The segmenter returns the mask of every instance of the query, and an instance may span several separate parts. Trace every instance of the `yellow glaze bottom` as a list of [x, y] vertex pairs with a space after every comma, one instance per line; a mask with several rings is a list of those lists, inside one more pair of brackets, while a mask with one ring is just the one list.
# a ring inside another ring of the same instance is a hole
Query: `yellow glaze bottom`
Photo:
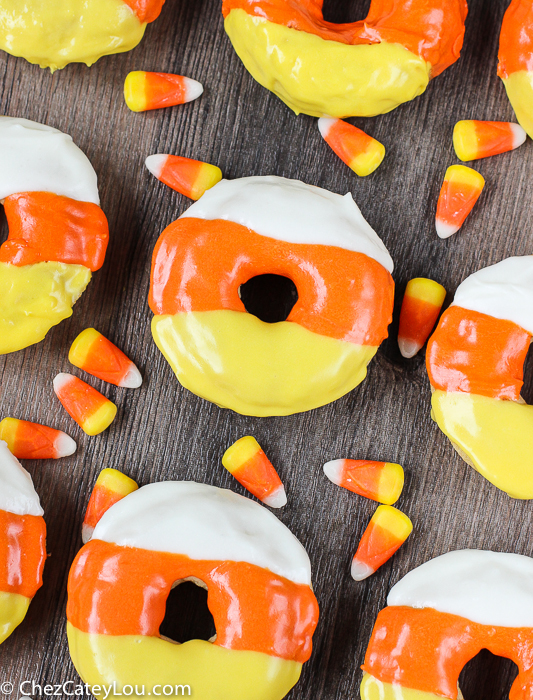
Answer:
[[[361, 700], [443, 700], [442, 696], [427, 692], [403, 687], [398, 684], [392, 684], [381, 682], [369, 674], [364, 673], [360, 689]], [[462, 699], [462, 695], [459, 690], [458, 698]]]
[[0, 644], [4, 641], [23, 620], [27, 612], [31, 599], [18, 594], [4, 592], [0, 591]]
[[241, 9], [233, 9], [225, 19], [225, 29], [238, 55], [255, 80], [278, 96], [295, 112], [318, 117], [327, 116], [341, 118], [351, 116], [372, 116], [389, 112], [401, 104], [411, 100], [424, 92], [429, 81], [431, 66], [401, 45], [388, 43], [368, 45], [350, 45], [328, 40], [250, 15]]
[[[301, 664], [294, 661], [285, 660], [259, 652], [229, 650], [201, 640], [193, 640], [180, 645], [154, 637], [136, 636], [118, 636], [87, 634], [67, 623], [67, 630], [70, 653], [75, 667], [85, 683], [93, 687], [93, 694], [98, 698], [103, 697], [103, 693], [95, 692], [94, 685], [108, 686], [116, 682], [116, 693], [111, 692], [109, 698], [122, 697], [121, 690], [124, 685], [145, 686], [145, 695], [163, 696], [162, 686], [190, 685], [190, 696], [196, 700], [281, 700], [298, 681], [301, 671]], [[164, 693], [164, 697], [187, 697], [189, 693], [179, 690], [171, 694]]]
[[527, 71], [519, 71], [512, 74], [507, 78], [503, 80], [509, 100], [515, 112], [518, 121], [531, 138], [533, 138], [533, 72]]
[[475, 469], [498, 488], [508, 493], [511, 497], [519, 499], [533, 499], [533, 406], [472, 394], [435, 391], [432, 397], [432, 416], [446, 436], [463, 451], [472, 462]]
[[122, 0], [41, 0], [0, 0], [0, 49], [52, 70], [65, 67], [70, 62], [80, 62], [91, 65], [102, 56], [131, 50], [141, 41], [146, 27]]
[[201, 397], [242, 414], [258, 416], [288, 415], [316, 408], [338, 399], [362, 382], [366, 376], [366, 367], [377, 351], [376, 347], [356, 345], [316, 334], [294, 323], [288, 322], [268, 324], [248, 313], [222, 310], [216, 311], [182, 313], [175, 315], [155, 316], [152, 322], [152, 333], [155, 341], [183, 386]]
[[91, 271], [83, 266], [52, 262], [46, 262], [23, 266], [17, 266], [0, 262], [0, 355], [16, 351], [41, 341], [52, 326], [56, 325], [72, 315], [72, 306], [82, 294], [91, 279]]

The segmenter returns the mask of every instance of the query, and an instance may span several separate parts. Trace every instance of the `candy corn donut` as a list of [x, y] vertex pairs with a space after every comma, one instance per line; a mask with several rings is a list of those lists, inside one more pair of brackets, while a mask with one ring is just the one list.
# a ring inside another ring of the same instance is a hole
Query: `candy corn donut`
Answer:
[[46, 528], [38, 495], [35, 491], [31, 477], [9, 450], [5, 442], [0, 440], [0, 645], [23, 620], [33, 597], [42, 584], [42, 574], [46, 558]]
[[432, 416], [465, 460], [493, 484], [514, 498], [533, 499], [533, 407], [524, 403], [520, 396], [523, 379], [523, 366], [533, 333], [533, 256], [509, 258], [479, 271], [467, 278], [457, 289], [453, 304], [443, 315], [428, 345], [426, 356], [427, 369], [432, 388]]
[[533, 138], [533, 6], [530, 0], [512, 0], [504, 16], [500, 35], [498, 73], [499, 77], [503, 80], [507, 94], [519, 122], [529, 136]]
[[485, 648], [497, 655], [512, 659], [519, 671], [508, 696], [513, 700], [524, 700], [533, 696], [533, 559], [520, 555], [477, 550], [458, 550], [435, 558], [410, 572], [391, 589], [384, 609], [378, 615], [362, 667], [364, 672], [360, 691], [362, 700], [455, 700], [463, 697], [458, 685], [459, 676], [465, 664]]
[[255, 80], [278, 96], [295, 112], [321, 117], [372, 116], [388, 112], [423, 93], [430, 79], [438, 75], [458, 59], [463, 41], [467, 4], [465, 0], [373, 0], [366, 19], [348, 24], [334, 24], [324, 21], [322, 12], [323, 0], [222, 0], [226, 31], [237, 53]]
[[0, 0], [0, 49], [33, 63], [52, 70], [60, 69], [73, 62], [86, 63], [89, 67], [102, 56], [132, 50], [141, 40], [147, 25], [158, 17], [165, 0], [61, 0], [57, 2], [49, 0]]
[[0, 247], [0, 354], [10, 353], [41, 341], [52, 326], [72, 315], [72, 307], [89, 283], [92, 273], [103, 265], [108, 239], [108, 223], [99, 203], [96, 174], [85, 154], [73, 143], [71, 137], [51, 127], [24, 119], [0, 117], [0, 201], [3, 205], [9, 229], [8, 239]]
[[[155, 315], [151, 325], [154, 340], [174, 370], [181, 384], [203, 398], [243, 414], [262, 416], [292, 414], [324, 405], [349, 392], [366, 377], [366, 368], [386, 335], [392, 312], [394, 287], [391, 274], [394, 265], [383, 243], [362, 216], [350, 194], [342, 196], [297, 181], [271, 176], [224, 180], [214, 186], [161, 234], [153, 255], [149, 304]], [[299, 296], [286, 321], [268, 324], [247, 312], [240, 296], [240, 286], [250, 279], [265, 274], [281, 275], [293, 280]]]
[[[198, 483], [169, 481], [147, 485], [125, 496], [106, 511], [96, 525], [90, 541], [82, 547], [72, 566], [68, 581], [67, 627], [70, 651], [75, 666], [83, 681], [93, 686], [112, 686], [117, 697], [125, 685], [144, 685], [147, 694], [156, 695], [186, 682], [195, 700], [280, 700], [298, 680], [303, 664], [311, 655], [312, 637], [318, 618], [318, 606], [311, 587], [310, 561], [301, 544], [277, 518], [264, 507], [230, 491]], [[171, 589], [182, 582], [191, 580], [208, 590], [208, 605], [214, 619], [217, 635], [209, 641], [194, 639], [179, 645], [161, 637], [159, 629], [165, 615], [165, 605]]]

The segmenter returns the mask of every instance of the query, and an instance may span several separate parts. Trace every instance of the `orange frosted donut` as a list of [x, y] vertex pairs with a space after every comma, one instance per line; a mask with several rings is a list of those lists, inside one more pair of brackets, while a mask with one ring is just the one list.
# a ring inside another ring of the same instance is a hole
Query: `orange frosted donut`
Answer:
[[[303, 664], [311, 654], [313, 633], [318, 619], [318, 606], [311, 588], [310, 562], [304, 549], [287, 528], [262, 506], [226, 490], [191, 482], [163, 482], [142, 487], [111, 506], [96, 525], [90, 541], [80, 550], [69, 575], [67, 612], [69, 642], [72, 659], [83, 680], [90, 685], [116, 686], [116, 693], [126, 685], [142, 685], [154, 695], [154, 686], [172, 688], [186, 683], [197, 700], [280, 700], [298, 680]], [[166, 601], [173, 586], [190, 579], [208, 590], [208, 605], [214, 619], [216, 634], [210, 641], [192, 640], [179, 645], [161, 637], [159, 629], [165, 615]]]
[[467, 7], [466, 0], [372, 0], [368, 16], [363, 20], [347, 24], [334, 24], [324, 21], [322, 12], [323, 0], [223, 0], [225, 28], [237, 53], [253, 77], [262, 85], [275, 93], [294, 111], [321, 117], [372, 116], [390, 111], [424, 92], [430, 79], [439, 74], [458, 59], [462, 45]]
[[[154, 250], [149, 303], [155, 315], [151, 326], [154, 339], [184, 386], [205, 399], [247, 415], [284, 415], [315, 408], [338, 398], [357, 386], [366, 377], [366, 367], [386, 336], [392, 313], [393, 299], [392, 261], [381, 240], [366, 222], [349, 194], [344, 197], [299, 182], [275, 177], [256, 177], [221, 182], [211, 189], [180, 218], [163, 232]], [[281, 275], [294, 281], [299, 298], [284, 322], [269, 324], [248, 313], [240, 297], [240, 285], [261, 274]]]

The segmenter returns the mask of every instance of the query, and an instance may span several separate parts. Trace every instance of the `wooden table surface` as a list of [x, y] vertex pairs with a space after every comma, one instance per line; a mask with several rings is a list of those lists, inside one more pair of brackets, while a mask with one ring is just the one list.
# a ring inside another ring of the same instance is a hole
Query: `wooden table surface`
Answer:
[[[40, 344], [0, 359], [0, 415], [29, 419], [65, 430], [79, 442], [76, 455], [56, 462], [27, 462], [46, 513], [49, 554], [41, 587], [24, 622], [0, 648], [0, 681], [56, 683], [79, 679], [69, 658], [65, 628], [66, 583], [70, 564], [81, 545], [80, 526], [95, 477], [103, 467], [119, 468], [143, 484], [166, 479], [192, 479], [246, 493], [220, 465], [224, 449], [243, 434], [254, 434], [276, 465], [288, 491], [288, 505], [276, 513], [308, 549], [321, 613], [312, 655], [290, 699], [326, 700], [359, 698], [360, 667], [375, 619], [391, 586], [415, 566], [450, 550], [468, 547], [533, 555], [529, 502], [513, 501], [464, 464], [430, 418], [430, 394], [423, 353], [411, 360], [402, 359], [396, 344], [398, 308], [409, 277], [432, 276], [452, 293], [468, 274], [511, 255], [533, 253], [531, 183], [533, 147], [530, 141], [517, 151], [475, 163], [487, 183], [481, 199], [459, 234], [443, 242], [433, 230], [436, 201], [446, 167], [457, 162], [452, 146], [452, 127], [459, 118], [514, 120], [502, 83], [496, 76], [498, 35], [507, 0], [471, 0], [462, 59], [431, 83], [425, 94], [385, 116], [350, 120], [384, 143], [388, 153], [379, 170], [361, 180], [339, 161], [320, 138], [315, 118], [294, 115], [283, 103], [252, 80], [238, 60], [223, 30], [220, 0], [168, 0], [158, 21], [148, 27], [143, 43], [130, 53], [104, 58], [91, 68], [74, 64], [53, 74], [5, 54], [0, 55], [1, 112], [40, 121], [68, 132], [89, 157], [98, 173], [102, 204], [110, 222], [111, 240], [104, 266], [76, 306], [73, 317], [54, 328]], [[366, 381], [344, 398], [317, 410], [285, 418], [249, 418], [214, 406], [182, 389], [151, 338], [147, 299], [151, 253], [160, 232], [189, 206], [189, 201], [155, 180], [142, 165], [146, 156], [158, 152], [179, 154], [219, 164], [227, 178], [272, 174], [298, 179], [343, 194], [350, 190], [363, 213], [387, 245], [396, 265], [397, 303], [389, 337], [370, 366]], [[351, 557], [376, 505], [331, 484], [322, 473], [323, 462], [338, 457], [365, 458], [400, 462], [406, 470], [406, 485], [398, 506], [412, 518], [415, 532], [398, 553], [371, 578], [356, 584], [349, 575]], [[59, 371], [72, 371], [67, 358], [69, 344], [86, 326], [95, 326], [133, 357], [145, 377], [141, 390], [120, 389], [90, 380], [120, 407], [111, 429], [96, 437], [87, 437], [61, 408], [52, 391], [52, 379]], [[203, 97], [188, 105], [136, 115], [123, 104], [122, 88], [125, 75], [133, 69], [160, 70], [192, 76], [205, 85]], [[463, 671], [462, 686], [466, 700], [505, 699], [517, 667], [484, 651]], [[334, 21], [350, 21], [363, 17], [369, 0], [328, 0], [325, 17]], [[533, 402], [533, 362], [526, 366], [526, 401]], [[182, 599], [173, 625], [180, 628], [180, 616], [196, 629]], [[8, 230], [2, 218], [2, 241]]]

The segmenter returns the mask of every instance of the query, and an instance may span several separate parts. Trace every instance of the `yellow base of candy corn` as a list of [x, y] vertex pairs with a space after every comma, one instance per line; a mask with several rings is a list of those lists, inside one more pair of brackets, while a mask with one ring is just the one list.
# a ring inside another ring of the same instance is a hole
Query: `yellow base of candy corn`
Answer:
[[518, 71], [503, 80], [509, 100], [514, 110], [519, 123], [532, 139], [533, 137], [533, 71]]
[[0, 644], [4, 641], [23, 620], [27, 612], [31, 599], [27, 597], [18, 594], [5, 592], [0, 591]]
[[112, 424], [117, 412], [117, 406], [108, 400], [90, 418], [86, 419], [80, 427], [88, 436], [95, 436], [106, 430]]
[[256, 439], [251, 436], [245, 436], [229, 447], [224, 454], [222, 458], [222, 464], [232, 474], [254, 457], [261, 449]]
[[383, 160], [385, 155], [385, 147], [378, 141], [374, 140], [368, 150], [354, 158], [350, 163], [349, 167], [360, 177], [364, 177], [369, 175], [377, 169]]
[[[404, 687], [399, 684], [393, 684], [382, 682], [377, 679], [368, 673], [364, 673], [360, 689], [361, 700], [443, 700], [442, 696], [427, 692]], [[464, 700], [460, 690], [458, 690], [458, 700]]]
[[128, 74], [125, 80], [124, 87], [124, 95], [125, 101], [129, 109], [134, 112], [140, 112], [145, 111], [147, 106], [146, 93], [146, 72], [142, 71], [133, 71]]
[[257, 82], [273, 92], [297, 114], [302, 113], [317, 117], [328, 116], [340, 118], [351, 116], [372, 116], [389, 112], [401, 104], [411, 100], [424, 92], [429, 81], [431, 65], [399, 44], [385, 43], [352, 46], [334, 41], [325, 40], [320, 37], [252, 16], [241, 9], [233, 9], [225, 19], [225, 29], [241, 61]]

